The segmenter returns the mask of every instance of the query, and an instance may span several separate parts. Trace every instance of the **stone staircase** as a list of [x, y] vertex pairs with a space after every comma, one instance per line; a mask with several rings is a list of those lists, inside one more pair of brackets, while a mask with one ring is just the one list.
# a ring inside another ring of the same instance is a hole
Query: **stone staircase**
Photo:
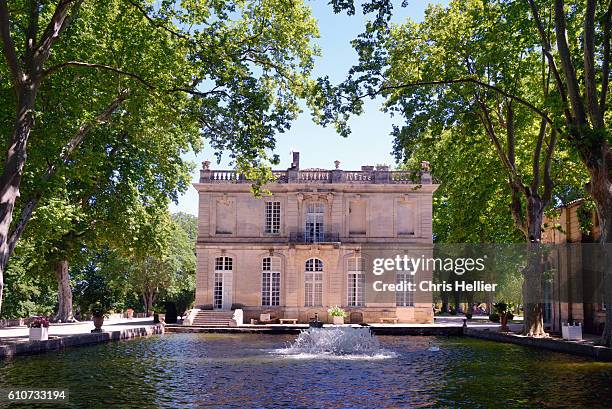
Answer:
[[192, 324], [194, 326], [219, 327], [229, 327], [231, 323], [233, 316], [233, 311], [221, 311], [205, 310], [201, 310], [197, 312]]

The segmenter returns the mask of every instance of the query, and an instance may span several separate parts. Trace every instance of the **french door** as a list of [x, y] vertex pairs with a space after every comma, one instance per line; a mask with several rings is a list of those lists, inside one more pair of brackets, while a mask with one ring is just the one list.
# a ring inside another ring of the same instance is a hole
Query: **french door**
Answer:
[[231, 310], [233, 289], [233, 259], [230, 257], [217, 257], [215, 260], [214, 283], [213, 292], [213, 309]]
[[305, 242], [319, 242], [324, 241], [324, 221], [325, 205], [320, 202], [307, 203], [307, 210], [305, 220]]

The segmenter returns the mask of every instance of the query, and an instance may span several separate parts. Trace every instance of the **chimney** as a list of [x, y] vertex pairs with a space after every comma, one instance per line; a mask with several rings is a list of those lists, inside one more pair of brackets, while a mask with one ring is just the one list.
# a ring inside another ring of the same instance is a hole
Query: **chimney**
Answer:
[[294, 170], [299, 170], [299, 152], [294, 152], [296, 151], [292, 152], [292, 161], [291, 168]]

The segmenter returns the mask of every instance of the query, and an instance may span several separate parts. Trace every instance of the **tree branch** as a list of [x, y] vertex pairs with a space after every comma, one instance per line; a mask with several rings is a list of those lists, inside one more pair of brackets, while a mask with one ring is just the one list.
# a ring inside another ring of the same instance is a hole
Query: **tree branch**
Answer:
[[3, 53], [11, 75], [11, 79], [15, 89], [23, 82], [23, 75], [19, 65], [18, 59], [13, 41], [10, 32], [10, 16], [6, 1], [7, 0], [0, 0], [0, 35], [3, 45]]
[[37, 38], [38, 34], [39, 18], [39, 7], [38, 1], [34, 0], [30, 0], [30, 5], [29, 20], [28, 27], [26, 31], [25, 42], [25, 57], [26, 65], [33, 73], [33, 57], [36, 46]]
[[515, 189], [511, 187], [511, 203], [510, 208], [512, 217], [516, 228], [523, 233], [526, 239], [529, 235], [527, 225], [523, 214], [522, 205], [520, 198], [520, 192]]
[[543, 52], [548, 62], [549, 67], [555, 79], [556, 84], [562, 100], [564, 103], [564, 113], [566, 117], [566, 121], [570, 124], [573, 123], [573, 117], [569, 107], [567, 96], [566, 87], [561, 77], [559, 70], [556, 65], [552, 52], [552, 48], [547, 34], [540, 18], [537, 6], [533, 0], [527, 0], [529, 4], [539, 33]]
[[135, 79], [150, 89], [155, 89], [154, 85], [149, 82], [138, 75], [130, 72], [124, 71], [120, 69], [114, 67], [101, 64], [94, 63], [90, 63], [74, 61], [69, 61], [51, 67], [43, 71], [43, 79], [53, 74], [53, 73], [66, 67], [80, 67], [100, 69], [109, 71]]
[[[508, 154], [508, 161], [512, 171], [509, 176], [509, 184], [512, 192], [511, 197], [511, 212], [516, 227], [527, 237], [528, 235], [528, 225], [523, 215], [520, 197], [521, 192], [522, 194], [529, 195], [528, 188], [522, 184], [518, 178], [516, 170], [514, 120], [514, 110], [512, 106], [512, 100], [510, 100], [507, 105], [507, 119], [506, 119]], [[503, 151], [500, 146], [498, 150]]]
[[507, 139], [508, 160], [513, 169], [516, 169], [515, 137], [514, 118], [514, 110], [512, 106], [512, 101], [510, 100], [507, 104], [507, 117], [506, 119]]
[[609, 84], [610, 66], [610, 46], [611, 48], [610, 40], [612, 28], [612, 0], [611, 0], [604, 18], [604, 22], [603, 26], [604, 30], [603, 43], [604, 51], [603, 49], [602, 66], [602, 84], [600, 98], [600, 113], [603, 118], [607, 108], [606, 101]]
[[552, 159], [556, 145], [557, 139], [557, 134], [556, 130], [552, 129], [549, 144], [547, 150], [545, 161], [544, 176], [544, 192], [542, 197], [544, 201], [543, 205], [544, 207], [549, 204], [552, 197], [552, 192], [554, 187], [554, 183], [551, 174], [551, 169]]
[[548, 122], [550, 125], [555, 126], [555, 125], [551, 118], [541, 109], [523, 98], [512, 94], [498, 87], [473, 78], [459, 78], [459, 79], [428, 81], [416, 82], [397, 85], [393, 85], [383, 86], [376, 91], [363, 94], [356, 97], [352, 101], [366, 97], [373, 97], [387, 91], [413, 87], [424, 86], [446, 85], [462, 83], [472, 83], [494, 91], [509, 99], [517, 102], [525, 106]]
[[512, 188], [526, 193], [526, 188], [522, 183], [513, 162], [514, 158], [514, 153], [512, 149], [509, 150], [512, 156], [511, 158], [505, 153], [502, 145], [495, 131], [493, 123], [490, 116], [489, 110], [485, 103], [479, 100], [478, 103], [481, 107], [481, 111], [478, 114], [488, 134], [496, 149], [499, 158], [503, 165], [509, 173], [509, 182]]
[[226, 91], [222, 89], [218, 89], [218, 86], [215, 86], [214, 88], [208, 91], [198, 91], [194, 89], [187, 88], [181, 87], [175, 87], [168, 90], [168, 92], [183, 92], [203, 98], [207, 97], [214, 94], [222, 95], [229, 99], [232, 97]]
[[532, 192], [537, 192], [540, 184], [540, 167], [541, 153], [543, 146], [545, 135], [546, 135], [547, 125], [546, 121], [542, 119], [540, 124], [540, 128], [533, 155], [532, 161], [533, 177], [531, 187]]
[[165, 31], [177, 37], [185, 40], [189, 42], [195, 42], [192, 38], [184, 34], [174, 30], [160, 23], [150, 16], [148, 14], [147, 10], [139, 4], [132, 0], [128, 0], [128, 3], [138, 10], [149, 22], [149, 23], [155, 27], [160, 28]]
[[597, 129], [603, 129], [604, 125], [603, 117], [600, 115], [599, 102], [597, 96], [597, 86], [595, 78], [595, 55], [594, 48], [595, 26], [595, 20], [596, 0], [587, 0], [587, 4], [584, 22], [584, 39], [583, 43], [584, 63], [584, 69], [586, 96], [588, 111], [593, 126]]
[[[60, 164], [65, 164], [70, 158], [75, 149], [80, 145], [87, 134], [97, 125], [107, 122], [120, 105], [127, 99], [128, 91], [123, 91], [97, 116], [92, 120], [81, 125], [77, 130], [74, 135], [66, 144], [59, 157], [58, 163], [49, 165], [47, 169], [41, 178], [42, 182], [48, 182], [56, 173]], [[9, 236], [8, 243], [8, 256], [12, 255], [15, 247], [34, 211], [41, 199], [44, 193], [42, 189], [38, 189], [29, 199], [25, 204], [21, 211], [19, 219]]]
[[586, 116], [583, 102], [581, 98], [579, 86], [575, 70], [571, 59], [571, 55], [566, 36], [566, 18], [564, 10], [564, 4], [563, 0], [554, 0], [555, 30], [559, 55], [561, 62], [561, 66], [566, 80], [569, 97], [574, 113], [576, 125], [583, 126], [587, 124]]
[[59, 37], [60, 34], [67, 25], [69, 20], [68, 15], [73, 5], [80, 5], [83, 0], [60, 0], [56, 7], [53, 15], [41, 37], [40, 43], [35, 52], [34, 59], [36, 64], [41, 67], [48, 57], [52, 47]]
[[81, 62], [77, 61], [69, 61], [51, 67], [45, 70], [42, 77], [43, 79], [64, 68], [69, 67], [79, 67], [105, 70], [129, 77], [136, 80], [151, 90], [155, 90], [168, 93], [183, 92], [203, 98], [205, 98], [215, 94], [224, 96], [229, 99], [231, 96], [228, 92], [216, 86], [208, 91], [199, 91], [194, 88], [199, 84], [199, 80], [194, 81], [186, 87], [175, 87], [168, 89], [159, 89], [154, 85], [137, 74], [119, 69], [115, 67], [109, 66], [102, 64]]

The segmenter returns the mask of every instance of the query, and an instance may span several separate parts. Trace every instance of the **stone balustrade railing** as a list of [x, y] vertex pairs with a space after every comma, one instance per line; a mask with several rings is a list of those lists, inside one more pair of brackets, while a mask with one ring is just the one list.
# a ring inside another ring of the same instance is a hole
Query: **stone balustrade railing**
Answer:
[[305, 170], [301, 171], [297, 171], [298, 177], [298, 182], [304, 183], [321, 182], [325, 183], [331, 181], [331, 171], [323, 170]]
[[[433, 184], [430, 172], [426, 170], [416, 172], [412, 171], [366, 170], [354, 171], [346, 171], [338, 169], [330, 170], [294, 170], [290, 169], [285, 171], [276, 170], [272, 172], [275, 179], [275, 183], [335, 183], [358, 184]], [[202, 169], [200, 172], [200, 183], [250, 183], [250, 181], [242, 175], [232, 170], [218, 170]]]

